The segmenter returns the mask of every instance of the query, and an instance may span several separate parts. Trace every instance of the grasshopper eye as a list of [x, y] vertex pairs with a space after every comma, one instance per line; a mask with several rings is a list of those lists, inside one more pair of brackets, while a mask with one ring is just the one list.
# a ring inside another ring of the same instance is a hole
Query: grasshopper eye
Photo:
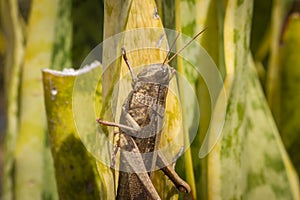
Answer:
[[162, 69], [162, 75], [164, 76], [168, 74], [168, 70], [166, 66], [163, 66]]

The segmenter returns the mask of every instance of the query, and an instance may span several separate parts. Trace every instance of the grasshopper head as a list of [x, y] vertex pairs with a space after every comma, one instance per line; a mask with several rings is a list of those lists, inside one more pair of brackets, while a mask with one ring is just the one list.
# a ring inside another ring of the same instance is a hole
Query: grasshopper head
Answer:
[[162, 65], [163, 64], [155, 64], [148, 66], [145, 68], [137, 75], [138, 81], [146, 82], [159, 83], [159, 84], [168, 85], [170, 81], [174, 75], [176, 71], [175, 69], [166, 64]]

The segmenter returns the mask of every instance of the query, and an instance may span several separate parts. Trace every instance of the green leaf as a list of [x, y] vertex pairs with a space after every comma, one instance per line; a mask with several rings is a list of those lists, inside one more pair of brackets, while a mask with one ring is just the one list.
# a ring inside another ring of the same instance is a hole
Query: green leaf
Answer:
[[[84, 60], [87, 54], [97, 45], [102, 42], [103, 38], [103, 20], [104, 22], [103, 16], [104, 14], [103, 1], [93, 0], [86, 1], [78, 0], [72, 0], [72, 38], [73, 40], [71, 58], [72, 56], [72, 63], [74, 68], [79, 68]], [[64, 31], [64, 28], [60, 28], [61, 31]], [[63, 25], [59, 27], [64, 27]]]
[[265, 43], [265, 40], [268, 40], [268, 44], [271, 42], [270, 37], [266, 38], [266, 35], [269, 35], [271, 17], [272, 5], [272, 0], [266, 0], [262, 1], [258, 0], [254, 0], [253, 11], [253, 15], [251, 35], [251, 42], [250, 46], [255, 58], [259, 57], [261, 58], [260, 54], [261, 56], [260, 50], [263, 43]]
[[[59, 1], [50, 1], [45, 0], [41, 1], [33, 1], [29, 19], [27, 37], [26, 39], [27, 43], [25, 50], [25, 56], [23, 61], [21, 89], [20, 90], [20, 104], [19, 133], [15, 149], [15, 199], [29, 199], [50, 198], [57, 199], [57, 193], [54, 179], [52, 159], [49, 155], [50, 148], [47, 144], [46, 123], [41, 80], [41, 69], [46, 66], [51, 66], [55, 31], [54, 29], [56, 22], [56, 15], [58, 11]], [[45, 184], [44, 179], [48, 179], [47, 188], [44, 188]], [[45, 29], [45, 25], [52, 28]], [[48, 165], [46, 169], [44, 165]]]
[[275, 0], [273, 3], [271, 21], [271, 31], [270, 35], [271, 39], [270, 50], [270, 54], [268, 62], [268, 67], [266, 79], [266, 95], [269, 106], [274, 116], [275, 121], [278, 122], [280, 121], [279, 109], [280, 99], [280, 75], [281, 67], [279, 64], [279, 51], [282, 29], [285, 17], [292, 2], [292, 0], [284, 0], [286, 1], [279, 0]]
[[265, 99], [254, 68], [254, 63], [250, 55], [249, 47], [250, 27], [252, 15], [252, 1], [229, 0], [227, 6], [225, 22], [225, 57], [227, 73], [225, 84], [226, 93], [229, 95], [225, 123], [221, 138], [208, 157], [209, 186], [209, 199], [294, 199], [298, 199], [297, 192], [294, 188], [299, 188], [297, 181], [297, 177], [290, 163], [286, 152], [284, 148], [277, 129]]
[[299, 55], [300, 45], [300, 39], [297, 33], [300, 31], [300, 18], [298, 12], [290, 16], [287, 22], [287, 26], [285, 31], [283, 37], [282, 45], [280, 51], [280, 64], [282, 68], [281, 75], [281, 95], [280, 118], [279, 127], [282, 138], [285, 146], [299, 175], [300, 173], [300, 157], [299, 153], [300, 137], [300, 126], [299, 122], [300, 108], [300, 95], [298, 91], [300, 91], [300, 59]]
[[[79, 112], [74, 110], [80, 107], [75, 108], [74, 95], [75, 84], [77, 80], [86, 77], [90, 77], [101, 72], [100, 65], [96, 63], [88, 68], [84, 68], [80, 71], [74, 72], [61, 72], [50, 70], [43, 70], [43, 76], [44, 92], [48, 123], [52, 154], [54, 159], [57, 185], [60, 199], [109, 199], [114, 199], [113, 186], [113, 180], [109, 168], [97, 162], [93, 156], [88, 152], [79, 137], [80, 126], [87, 124], [86, 133], [92, 130], [89, 124], [95, 124], [91, 127], [96, 127], [96, 120], [85, 122], [79, 122], [73, 117]], [[77, 90], [77, 99], [87, 99], [89, 94], [83, 90]], [[80, 102], [83, 109], [94, 105], [87, 105], [85, 100]], [[96, 100], [101, 98], [101, 91], [94, 93], [97, 95]], [[86, 87], [82, 84], [90, 83], [89, 81], [85, 83], [81, 81], [80, 83], [82, 87]], [[96, 85], [99, 91], [102, 87]], [[104, 147], [98, 151], [105, 151]]]
[[71, 56], [72, 34], [72, 22], [71, 18], [72, 4], [72, 0], [63, 0], [59, 2], [59, 5], [56, 12], [56, 16], [54, 19], [56, 23], [55, 22], [54, 31], [54, 37], [52, 55], [52, 62], [50, 68], [60, 70], [67, 67], [71, 67]]
[[[215, 102], [210, 98], [214, 98], [214, 94], [210, 89], [215, 86], [218, 87], [221, 82], [219, 80], [208, 87], [208, 84], [207, 78], [215, 75], [211, 74], [202, 73], [207, 69], [211, 70], [217, 66], [206, 60], [211, 58], [218, 66], [222, 74], [225, 75], [223, 52], [223, 28], [224, 8], [223, 1], [197, 0], [185, 0], [180, 2], [180, 8], [176, 12], [176, 21], [179, 17], [181, 21], [181, 29], [183, 33], [191, 37], [195, 35], [207, 27], [207, 29], [196, 39], [207, 52], [210, 56], [202, 54], [204, 50], [200, 50], [198, 46], [191, 45], [184, 50], [188, 56], [193, 58], [197, 63], [193, 67], [186, 57], [183, 57], [183, 67], [184, 75], [197, 92], [198, 101], [192, 103], [189, 100], [189, 104], [186, 108], [186, 111], [190, 117], [195, 110], [199, 103], [200, 109], [200, 121], [199, 132], [196, 136], [191, 146], [193, 165], [195, 176], [196, 189], [193, 191], [198, 193], [196, 198], [207, 199], [207, 164], [206, 158], [199, 158], [199, 150], [202, 145], [210, 124], [212, 105], [214, 106]], [[189, 124], [190, 134], [194, 126], [198, 126], [199, 122], [193, 119], [193, 125]], [[199, 71], [195, 69], [196, 65], [200, 65], [204, 68]], [[191, 170], [187, 170], [186, 173], [191, 173]], [[188, 166], [187, 162], [184, 167]]]
[[7, 122], [5, 142], [5, 149], [4, 147], [5, 154], [3, 171], [2, 188], [2, 196], [4, 200], [11, 200], [14, 196], [14, 154], [15, 146], [17, 141], [19, 125], [18, 123], [19, 113], [19, 91], [20, 77], [21, 67], [23, 62], [24, 52], [24, 36], [22, 32], [21, 25], [21, 20], [19, 19], [18, 4], [17, 0], [11, 0], [9, 1], [0, 1], [1, 16], [3, 32], [6, 47], [5, 52], [5, 59], [4, 74], [5, 83], [4, 81], [5, 88], [6, 102]]

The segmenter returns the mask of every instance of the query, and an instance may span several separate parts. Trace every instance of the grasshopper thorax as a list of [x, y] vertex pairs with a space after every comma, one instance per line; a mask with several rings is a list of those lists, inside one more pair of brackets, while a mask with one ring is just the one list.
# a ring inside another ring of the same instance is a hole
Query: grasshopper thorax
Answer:
[[174, 75], [176, 71], [176, 70], [171, 67], [167, 64], [152, 64], [143, 69], [137, 76], [137, 82], [158, 83], [156, 84], [167, 85], [168, 85], [170, 81]]

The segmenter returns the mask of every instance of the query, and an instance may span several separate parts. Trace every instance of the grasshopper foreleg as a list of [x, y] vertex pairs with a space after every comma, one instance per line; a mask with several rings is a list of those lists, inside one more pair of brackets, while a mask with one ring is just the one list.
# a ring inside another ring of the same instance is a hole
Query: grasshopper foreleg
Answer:
[[135, 132], [140, 131], [132, 127], [125, 125], [117, 123], [107, 121], [101, 120], [99, 117], [97, 120], [98, 123], [106, 126], [118, 127], [118, 128], [127, 130]]

